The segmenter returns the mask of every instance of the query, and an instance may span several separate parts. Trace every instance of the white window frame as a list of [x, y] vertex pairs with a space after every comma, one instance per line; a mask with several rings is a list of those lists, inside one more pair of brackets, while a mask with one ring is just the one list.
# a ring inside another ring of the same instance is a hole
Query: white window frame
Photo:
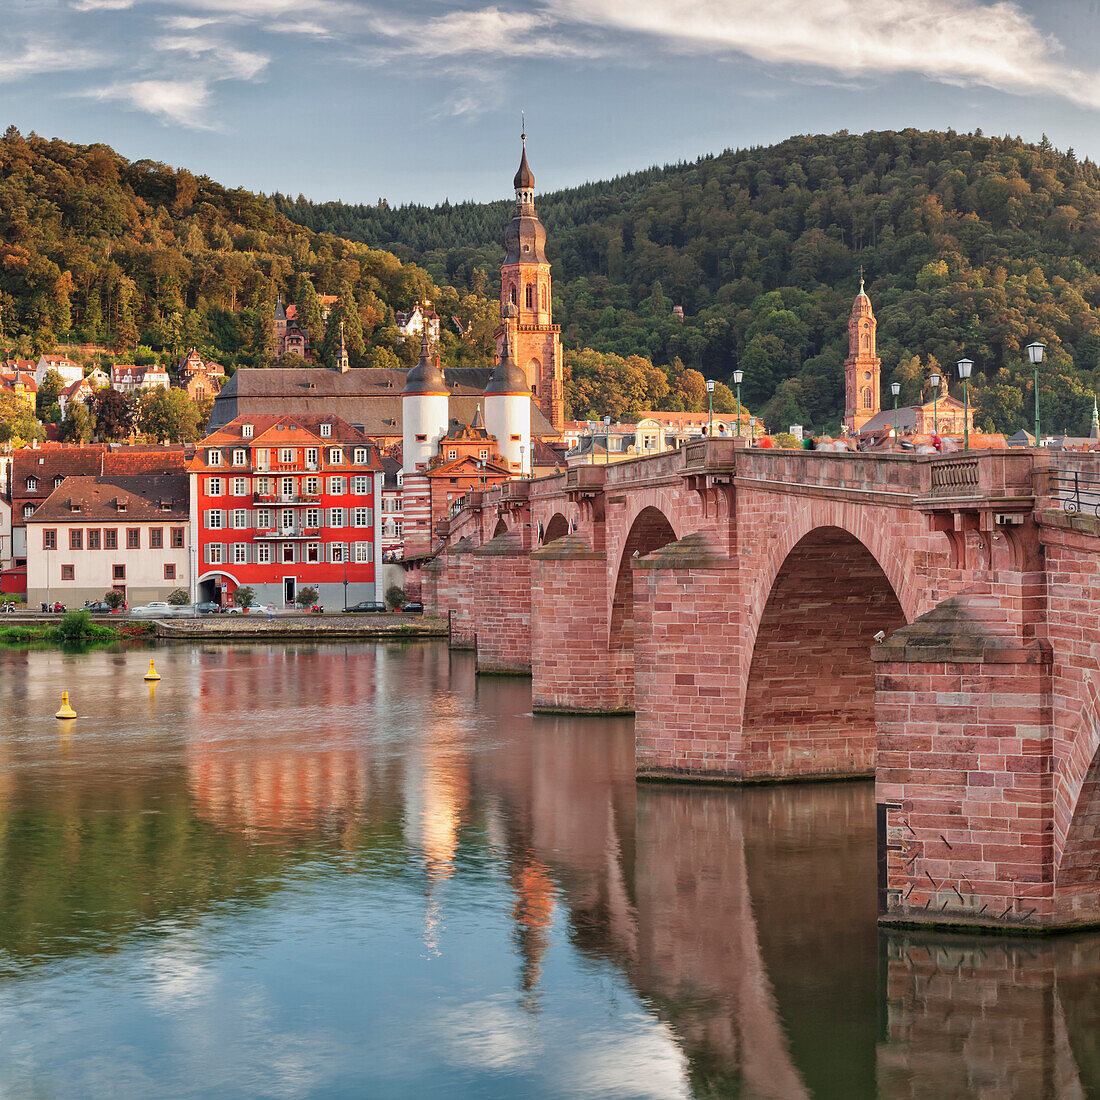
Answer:
[[225, 514], [223, 509], [210, 509], [206, 511], [204, 527], [208, 530], [221, 530], [225, 529]]
[[248, 480], [242, 477], [234, 478], [233, 489], [233, 496], [239, 496], [249, 495]]
[[211, 477], [206, 479], [206, 495], [212, 497], [219, 497], [223, 495], [223, 479], [219, 477]]
[[370, 484], [371, 480], [368, 476], [362, 475], [357, 475], [352, 480], [352, 491], [353, 495], [369, 495], [371, 488]]
[[329, 559], [330, 563], [342, 564], [344, 561], [344, 545], [341, 543], [329, 543]]
[[255, 524], [256, 528], [263, 530], [269, 529], [272, 524], [271, 513], [271, 509], [265, 508], [261, 509], [257, 509], [255, 513]]
[[248, 528], [248, 511], [245, 509], [233, 509], [231, 515], [230, 528], [239, 530]]
[[367, 528], [371, 526], [372, 521], [370, 513], [372, 509], [365, 507], [352, 508], [353, 527], [360, 528]]
[[332, 464], [343, 464], [344, 460], [343, 448], [331, 448], [329, 454], [329, 462]]
[[233, 543], [232, 560], [234, 564], [248, 564], [248, 543]]
[[220, 450], [215, 449], [207, 449], [206, 456], [206, 464], [209, 466], [222, 466], [222, 454]]
[[333, 496], [341, 496], [346, 494], [346, 478], [339, 476], [328, 477], [329, 494]]
[[320, 437], [327, 438], [331, 436], [331, 423], [320, 423]]
[[305, 526], [310, 529], [319, 529], [321, 525], [321, 516], [322, 510], [318, 507], [306, 508], [305, 517]]
[[247, 465], [247, 459], [248, 453], [246, 449], [240, 448], [232, 450], [232, 465], [237, 466], [242, 466]]
[[266, 542], [256, 543], [256, 564], [271, 564], [271, 544]]
[[246, 423], [242, 425], [242, 438], [253, 438], [253, 425], [250, 423]]
[[354, 454], [354, 462], [357, 464], [363, 464], [369, 461], [369, 449], [360, 447], [355, 449]]
[[294, 448], [281, 448], [279, 451], [279, 464], [292, 464], [294, 461]]
[[224, 556], [223, 544], [213, 543], [208, 543], [205, 548], [206, 552], [205, 556], [207, 564], [218, 565], [224, 564]]
[[371, 551], [373, 545], [369, 542], [358, 542], [354, 544], [354, 561], [357, 563], [370, 563], [372, 559]]
[[306, 477], [304, 491], [305, 495], [320, 495], [320, 478], [314, 476]]
[[345, 525], [345, 509], [341, 508], [330, 508], [328, 511], [328, 526], [335, 528], [343, 528]]

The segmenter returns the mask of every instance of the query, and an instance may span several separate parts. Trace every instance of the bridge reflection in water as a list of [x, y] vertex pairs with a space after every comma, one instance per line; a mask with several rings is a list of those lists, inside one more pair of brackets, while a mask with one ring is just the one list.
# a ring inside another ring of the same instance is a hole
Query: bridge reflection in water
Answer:
[[[138, 932], [197, 922], [220, 902], [257, 907], [302, 881], [322, 880], [336, 867], [381, 878], [421, 873], [420, 944], [429, 957], [456, 950], [447, 928], [476, 919], [486, 868], [499, 866], [507, 887], [501, 908], [515, 957], [512, 996], [531, 1020], [560, 1014], [558, 973], [564, 956], [620, 973], [682, 1051], [687, 1090], [697, 1097], [1078, 1097], [1100, 1091], [1100, 937], [1028, 941], [877, 931], [873, 786], [863, 782], [735, 789], [635, 784], [631, 720], [531, 716], [527, 683], [474, 677], [472, 659], [437, 646], [295, 647], [281, 651], [247, 647], [167, 652], [157, 658], [166, 682], [153, 693], [116, 687], [140, 672], [142, 654], [3, 654], [0, 702], [14, 720], [0, 729], [0, 991], [80, 956], [124, 954]], [[79, 688], [87, 717], [64, 743], [40, 720], [60, 668]]]

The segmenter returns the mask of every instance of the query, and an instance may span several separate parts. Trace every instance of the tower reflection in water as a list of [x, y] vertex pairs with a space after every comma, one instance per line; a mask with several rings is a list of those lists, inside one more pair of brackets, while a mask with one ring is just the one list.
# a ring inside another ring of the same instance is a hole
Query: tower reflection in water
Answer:
[[116, 690], [142, 655], [90, 654], [64, 669], [82, 688], [82, 735], [63, 748], [48, 723], [35, 724], [55, 694], [58, 654], [3, 654], [0, 699], [11, 719], [0, 731], [0, 980], [82, 952], [118, 952], [137, 931], [171, 919], [193, 921], [217, 901], [252, 907], [295, 882], [335, 873], [420, 877], [419, 937], [425, 952], [444, 952], [450, 925], [477, 922], [485, 876], [502, 870], [510, 897], [493, 919], [508, 924], [516, 1002], [533, 1021], [555, 1011], [548, 975], [560, 952], [616, 968], [682, 1051], [688, 1089], [699, 1097], [1077, 1097], [1100, 1091], [1100, 938], [1085, 937], [1038, 942], [877, 932], [873, 791], [862, 783], [735, 789], [635, 784], [630, 720], [530, 716], [530, 688], [524, 681], [474, 679], [472, 660], [435, 645], [178, 650], [157, 657], [164, 678], [152, 707], [147, 693]]

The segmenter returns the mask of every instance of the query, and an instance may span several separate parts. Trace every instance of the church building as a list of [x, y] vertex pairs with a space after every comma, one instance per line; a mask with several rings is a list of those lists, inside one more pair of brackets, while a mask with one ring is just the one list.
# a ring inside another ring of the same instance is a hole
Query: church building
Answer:
[[[504, 354], [505, 328], [510, 329], [512, 355], [525, 375], [535, 403], [557, 433], [564, 425], [563, 355], [560, 337], [560, 326], [553, 323], [550, 266], [545, 254], [546, 232], [538, 217], [534, 202], [534, 176], [527, 162], [524, 132], [520, 166], [514, 178], [516, 205], [505, 236], [506, 255], [501, 268], [501, 299], [502, 323], [496, 333], [498, 358]], [[512, 317], [505, 316], [508, 305], [514, 308]]]
[[877, 322], [861, 275], [859, 292], [854, 301], [849, 321], [849, 354], [845, 362], [845, 432], [851, 435], [876, 432], [896, 426], [900, 434], [930, 435], [937, 433], [942, 436], [964, 434], [964, 419], [972, 433], [975, 409], [973, 403], [964, 417], [964, 403], [949, 393], [949, 374], [942, 371], [939, 395], [919, 405], [881, 409], [881, 362], [876, 353]]

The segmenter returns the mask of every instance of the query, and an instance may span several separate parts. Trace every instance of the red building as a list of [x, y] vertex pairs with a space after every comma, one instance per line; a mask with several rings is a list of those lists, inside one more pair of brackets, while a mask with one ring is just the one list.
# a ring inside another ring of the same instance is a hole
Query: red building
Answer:
[[291, 606], [302, 587], [317, 588], [320, 602], [334, 607], [382, 597], [381, 569], [377, 567], [381, 520], [382, 468], [378, 453], [363, 433], [338, 417], [240, 416], [204, 439], [190, 467], [194, 599], [229, 603], [239, 585], [254, 588], [256, 603]]

